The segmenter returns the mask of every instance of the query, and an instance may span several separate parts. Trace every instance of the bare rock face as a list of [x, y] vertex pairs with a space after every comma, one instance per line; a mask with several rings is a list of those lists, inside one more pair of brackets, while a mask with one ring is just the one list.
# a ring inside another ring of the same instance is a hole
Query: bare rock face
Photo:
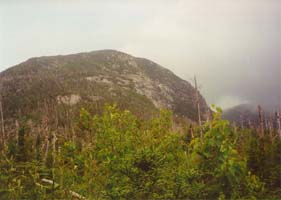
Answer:
[[81, 99], [80, 95], [72, 94], [68, 96], [58, 96], [57, 99], [58, 103], [61, 104], [74, 105], [78, 103]]
[[[148, 116], [152, 115], [162, 108], [166, 108], [172, 110], [176, 115], [195, 120], [197, 116], [195, 101], [195, 90], [188, 81], [183, 80], [175, 75], [170, 71], [151, 61], [143, 58], [139, 58], [120, 52], [112, 50], [103, 50], [63, 56], [56, 56], [32, 58], [16, 66], [10, 68], [0, 74], [0, 86], [4, 112], [7, 119], [27, 116], [32, 118], [40, 116], [46, 106], [59, 109], [64, 106], [64, 110], [85, 107], [94, 107], [96, 111], [106, 103], [116, 103], [119, 107], [130, 110], [140, 116]], [[208, 107], [203, 97], [200, 94], [200, 102], [203, 115], [207, 112]]]

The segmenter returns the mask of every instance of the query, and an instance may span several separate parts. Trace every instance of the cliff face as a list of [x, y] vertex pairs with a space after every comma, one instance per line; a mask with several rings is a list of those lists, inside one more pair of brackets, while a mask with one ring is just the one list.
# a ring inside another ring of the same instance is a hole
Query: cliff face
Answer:
[[[196, 121], [196, 107], [194, 101], [194, 97], [195, 91], [191, 84], [175, 75], [170, 71], [151, 61], [146, 59], [134, 57], [124, 53], [112, 50], [103, 50], [63, 56], [55, 56], [32, 58], [1, 73], [0, 74], [0, 87], [5, 118], [6, 120], [26, 116], [36, 119], [46, 112], [46, 107], [50, 107], [55, 106], [65, 110], [91, 106], [94, 110], [98, 110], [106, 103], [117, 103], [119, 107], [130, 110], [139, 116], [146, 117], [153, 115], [160, 108], [167, 108], [173, 111], [177, 115]], [[202, 110], [203, 115], [208, 108], [204, 99], [200, 94], [200, 101]]]

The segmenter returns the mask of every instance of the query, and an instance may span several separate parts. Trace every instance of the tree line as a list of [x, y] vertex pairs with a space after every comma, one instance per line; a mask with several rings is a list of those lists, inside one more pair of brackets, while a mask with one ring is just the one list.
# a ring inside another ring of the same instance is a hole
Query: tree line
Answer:
[[280, 181], [281, 167], [281, 141], [278, 135], [278, 129], [272, 129], [272, 134], [260, 134], [260, 130], [232, 125], [227, 121], [221, 119], [221, 109], [215, 108], [211, 120], [204, 122], [201, 126], [184, 123], [176, 125], [182, 129], [175, 129], [172, 112], [162, 109], [157, 116], [149, 119], [140, 119], [127, 110], [121, 110], [116, 106], [107, 106], [100, 114], [93, 114], [88, 109], [82, 108], [77, 116], [70, 112], [71, 122], [68, 127], [59, 128], [60, 118], [49, 119], [45, 118], [40, 126], [36, 127], [27, 117], [18, 120], [14, 135], [8, 138], [1, 144], [0, 175], [0, 199], [277, 199], [281, 197]]

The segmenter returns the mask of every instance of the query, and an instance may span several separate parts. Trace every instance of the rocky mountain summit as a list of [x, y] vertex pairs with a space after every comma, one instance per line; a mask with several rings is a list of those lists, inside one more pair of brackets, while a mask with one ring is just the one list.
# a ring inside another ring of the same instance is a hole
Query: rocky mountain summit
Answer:
[[[166, 108], [172, 110], [175, 114], [192, 120], [196, 120], [197, 114], [195, 102], [195, 90], [190, 83], [178, 77], [169, 70], [149, 60], [132, 56], [124, 53], [113, 50], [102, 50], [86, 53], [32, 58], [22, 63], [8, 69], [0, 74], [0, 88], [5, 120], [19, 118], [24, 116], [35, 120], [41, 120], [42, 116], [47, 113], [51, 113], [55, 110], [60, 111], [72, 110], [84, 107], [89, 107], [96, 112], [106, 103], [110, 104], [115, 103], [121, 108], [130, 110], [137, 115], [143, 117], [151, 116], [161, 108]], [[203, 115], [207, 111], [208, 107], [203, 97], [199, 95]]]

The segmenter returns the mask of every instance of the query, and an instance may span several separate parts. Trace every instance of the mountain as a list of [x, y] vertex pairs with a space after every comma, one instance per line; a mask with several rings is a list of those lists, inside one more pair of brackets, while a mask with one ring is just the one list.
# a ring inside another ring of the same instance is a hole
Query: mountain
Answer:
[[[258, 127], [260, 123], [259, 114], [259, 110], [258, 105], [246, 104], [241, 104], [236, 106], [235, 106], [224, 111], [222, 117], [227, 120], [228, 120], [237, 124], [239, 124], [243, 123], [243, 126], [248, 127]], [[278, 120], [276, 114], [278, 112], [280, 112], [280, 108], [276, 107], [276, 109], [270, 109], [267, 107], [260, 106], [260, 110], [261, 118], [263, 122], [265, 127], [269, 126], [270, 123], [273, 128], [277, 128], [276, 120]]]
[[254, 122], [257, 122], [258, 120], [258, 112], [257, 107], [254, 106], [250, 104], [241, 104], [236, 106], [235, 106], [225, 110], [223, 113], [222, 117], [232, 122], [235, 122], [240, 123], [241, 120], [246, 120], [244, 119], [250, 120]]
[[[60, 123], [69, 113], [78, 111], [82, 106], [95, 112], [99, 112], [105, 103], [116, 103], [122, 109], [127, 109], [141, 117], [148, 117], [158, 112], [159, 108], [166, 108], [172, 110], [176, 115], [187, 118], [192, 120], [196, 120], [197, 114], [194, 98], [195, 90], [190, 83], [178, 77], [169, 70], [149, 60], [132, 56], [124, 53], [113, 50], [102, 50], [85, 53], [31, 58], [27, 61], [10, 68], [0, 73], [0, 89], [2, 98], [3, 110], [6, 122], [25, 117], [34, 121], [42, 121], [45, 115], [51, 115], [55, 113], [58, 115], [57, 123]], [[208, 107], [203, 97], [199, 94], [202, 113], [206, 113]]]

